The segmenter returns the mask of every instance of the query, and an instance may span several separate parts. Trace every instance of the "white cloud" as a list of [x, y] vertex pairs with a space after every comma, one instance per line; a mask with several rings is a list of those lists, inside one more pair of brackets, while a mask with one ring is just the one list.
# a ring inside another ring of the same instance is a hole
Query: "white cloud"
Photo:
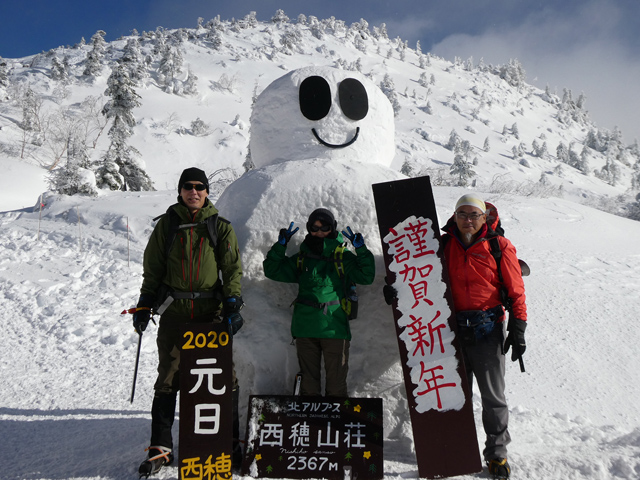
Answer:
[[586, 108], [590, 111], [591, 117], [599, 127], [610, 129], [617, 125], [622, 131], [628, 144], [640, 137], [640, 95], [637, 91], [637, 82], [640, 72], [640, 59], [636, 52], [631, 51], [620, 34], [625, 13], [608, 2], [604, 4], [590, 2], [570, 14], [561, 15], [550, 10], [544, 10], [529, 17], [519, 25], [510, 28], [490, 29], [479, 35], [451, 34], [432, 48], [433, 53], [448, 59], [473, 57], [477, 61], [483, 57], [485, 63], [501, 64], [506, 63], [512, 58], [517, 58], [526, 70], [528, 82], [544, 89], [546, 85], [562, 94], [563, 87], [572, 90], [574, 97], [583, 92], [587, 98]]

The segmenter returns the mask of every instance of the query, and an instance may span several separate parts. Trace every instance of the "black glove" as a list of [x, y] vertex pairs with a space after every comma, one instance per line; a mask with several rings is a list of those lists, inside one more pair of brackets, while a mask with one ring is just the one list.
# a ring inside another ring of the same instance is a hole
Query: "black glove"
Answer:
[[527, 326], [527, 322], [516, 318], [510, 318], [507, 327], [508, 334], [505, 343], [505, 355], [512, 346], [513, 348], [511, 357], [511, 361], [515, 361], [523, 355], [526, 349], [525, 334], [525, 330]]
[[140, 336], [146, 328], [151, 318], [151, 308], [155, 302], [155, 296], [148, 294], [141, 294], [135, 311], [133, 315], [133, 327]]
[[393, 286], [386, 284], [385, 284], [383, 288], [383, 293], [385, 301], [388, 305], [392, 305], [395, 299], [396, 301], [397, 298], [397, 291]]
[[229, 326], [230, 333], [234, 335], [238, 332], [245, 322], [239, 312], [243, 308], [244, 304], [241, 296], [237, 296], [225, 298], [224, 307], [224, 320]]
[[293, 228], [294, 222], [291, 222], [288, 228], [289, 229], [281, 229], [279, 233], [278, 243], [279, 243], [286, 246], [291, 238], [299, 229], [299, 227], [296, 227], [294, 231]]

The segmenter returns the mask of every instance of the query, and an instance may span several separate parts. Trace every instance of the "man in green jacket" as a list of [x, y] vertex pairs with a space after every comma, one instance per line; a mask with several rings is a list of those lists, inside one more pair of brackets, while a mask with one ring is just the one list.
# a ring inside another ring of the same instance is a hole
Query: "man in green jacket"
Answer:
[[[372, 253], [368, 250], [360, 233], [353, 233], [349, 227], [340, 234], [337, 230], [337, 224], [332, 213], [328, 209], [320, 208], [312, 212], [306, 225], [308, 233], [301, 245], [299, 252], [290, 257], [286, 256], [287, 243], [298, 230], [292, 221], [288, 229], [281, 229], [278, 241], [269, 251], [263, 263], [266, 278], [287, 283], [298, 283], [299, 289], [295, 302], [291, 327], [291, 332], [295, 340], [298, 358], [302, 375], [301, 395], [321, 396], [321, 362], [324, 355], [326, 380], [325, 391], [327, 396], [348, 397], [347, 386], [348, 361], [351, 336], [348, 317], [348, 289], [353, 284], [370, 285], [375, 278], [375, 261]], [[343, 235], [352, 242], [357, 254], [344, 250]]]
[[[157, 336], [159, 363], [152, 409], [151, 438], [148, 457], [140, 466], [140, 474], [148, 476], [173, 460], [171, 429], [174, 421], [177, 393], [179, 389], [179, 371], [181, 340], [180, 329], [185, 322], [198, 323], [223, 321], [229, 325], [230, 333], [235, 334], [244, 323], [239, 311], [242, 307], [241, 284], [242, 269], [238, 242], [233, 228], [229, 222], [218, 215], [218, 211], [208, 198], [209, 186], [205, 172], [196, 168], [185, 169], [180, 177], [178, 203], [172, 205], [157, 223], [146, 247], [143, 260], [143, 279], [141, 293], [133, 319], [134, 328], [140, 335], [145, 330], [150, 319], [151, 310], [161, 314]], [[234, 457], [242, 456], [238, 442], [239, 428], [237, 414], [238, 390], [234, 371]], [[210, 232], [213, 224], [215, 240]]]

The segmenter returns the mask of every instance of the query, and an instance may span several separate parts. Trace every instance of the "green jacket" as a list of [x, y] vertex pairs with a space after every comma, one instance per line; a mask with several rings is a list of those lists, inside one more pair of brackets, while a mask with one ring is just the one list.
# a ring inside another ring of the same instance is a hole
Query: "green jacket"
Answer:
[[[321, 338], [352, 339], [347, 316], [339, 303], [345, 296], [343, 281], [338, 274], [335, 263], [304, 256], [302, 269], [298, 268], [297, 263], [300, 252], [290, 257], [286, 256], [286, 246], [277, 243], [272, 246], [263, 262], [263, 266], [266, 277], [276, 281], [299, 284], [298, 295], [294, 308], [291, 327], [291, 332], [294, 338]], [[375, 276], [375, 261], [373, 255], [365, 245], [356, 250], [357, 255], [345, 249], [343, 260], [346, 281], [369, 286], [373, 281]], [[337, 239], [325, 239], [322, 256], [331, 257], [336, 248], [342, 244], [343, 239], [340, 233]], [[322, 308], [301, 303], [305, 301], [316, 304], [335, 303]], [[311, 253], [304, 241], [299, 248], [301, 252]]]
[[[162, 291], [161, 286], [166, 285], [169, 291], [196, 292], [217, 290], [221, 293], [216, 298], [186, 299], [175, 300], [164, 313], [168, 315], [177, 315], [192, 318], [199, 315], [214, 314], [222, 309], [222, 298], [241, 295], [241, 284], [242, 268], [237, 238], [231, 224], [219, 216], [217, 224], [218, 237], [217, 242], [217, 253], [213, 250], [206, 223], [199, 224], [195, 227], [180, 229], [176, 235], [167, 259], [165, 244], [169, 229], [169, 215], [164, 215], [156, 225], [144, 252], [142, 294], [151, 294], [157, 296]], [[219, 212], [207, 198], [204, 206], [193, 217], [186, 206], [181, 203], [170, 206], [177, 213], [182, 223], [198, 223]]]

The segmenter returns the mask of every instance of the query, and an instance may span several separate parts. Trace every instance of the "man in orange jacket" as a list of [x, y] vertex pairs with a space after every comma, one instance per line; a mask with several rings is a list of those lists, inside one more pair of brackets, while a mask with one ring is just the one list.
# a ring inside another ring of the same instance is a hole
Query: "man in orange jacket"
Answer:
[[[524, 333], [527, 323], [524, 284], [515, 248], [510, 241], [496, 232], [499, 225], [497, 215], [487, 224], [487, 204], [476, 195], [468, 194], [461, 197], [456, 204], [454, 213], [443, 229], [444, 262], [448, 273], [468, 383], [472, 387], [474, 376], [477, 382], [482, 402], [482, 418], [486, 439], [483, 455], [490, 473], [499, 479], [509, 478], [510, 467], [507, 461], [507, 446], [511, 440], [508, 428], [508, 409], [505, 396], [505, 354], [512, 348], [512, 361], [520, 359], [526, 348]], [[510, 305], [510, 317], [506, 339], [504, 335], [505, 312], [503, 305], [503, 291], [508, 298]], [[383, 292], [387, 303], [392, 304], [397, 294], [393, 286], [385, 285]], [[501, 255], [500, 270], [492, 253], [491, 242], [499, 242]]]
[[[507, 446], [510, 441], [508, 426], [508, 409], [505, 396], [505, 354], [512, 346], [512, 360], [516, 360], [524, 353], [526, 346], [524, 335], [527, 317], [524, 284], [515, 248], [508, 239], [495, 233], [497, 217], [490, 226], [487, 222], [487, 207], [484, 201], [476, 195], [469, 194], [461, 197], [456, 204], [454, 215], [444, 228], [444, 258], [448, 273], [468, 380], [471, 386], [475, 377], [482, 399], [482, 418], [486, 439], [483, 455], [491, 473], [499, 478], [508, 478], [511, 469], [507, 461]], [[501, 294], [503, 288], [511, 301], [511, 314], [506, 341], [504, 335], [504, 324], [505, 316]], [[491, 251], [490, 240], [496, 236], [501, 250], [500, 273]]]

